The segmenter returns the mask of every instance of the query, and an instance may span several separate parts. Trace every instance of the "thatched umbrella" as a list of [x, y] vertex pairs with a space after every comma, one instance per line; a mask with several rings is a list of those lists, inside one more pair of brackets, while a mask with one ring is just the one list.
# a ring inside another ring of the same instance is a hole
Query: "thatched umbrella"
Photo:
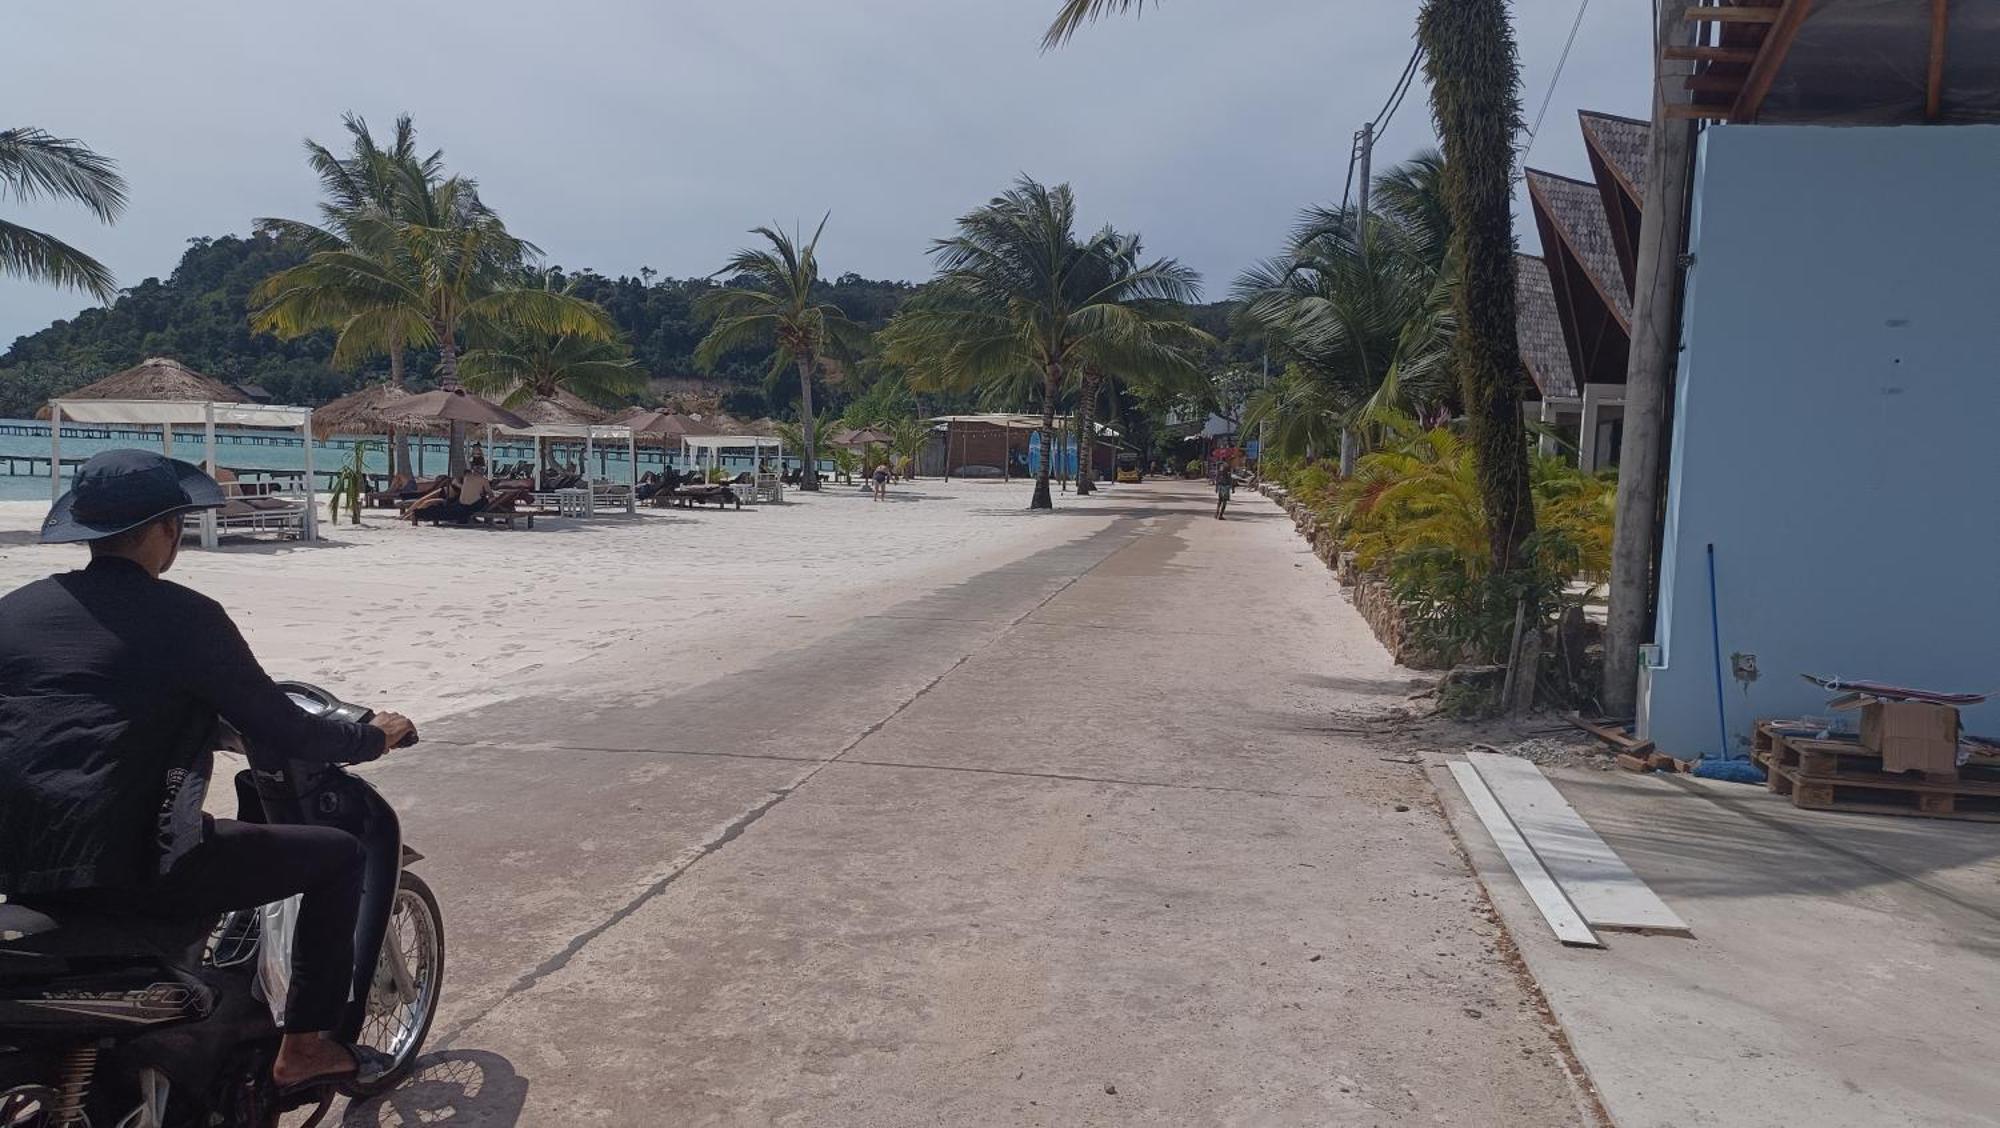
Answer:
[[576, 426], [607, 423], [607, 414], [604, 410], [569, 392], [558, 389], [553, 396], [538, 396], [517, 406], [514, 410], [528, 425], [547, 426]]
[[[119, 400], [248, 403], [248, 398], [228, 384], [200, 373], [173, 359], [153, 356], [136, 365], [54, 398], [66, 400]], [[37, 413], [37, 418], [49, 419], [49, 408], [45, 404]]]
[[830, 445], [840, 447], [859, 448], [875, 445], [885, 446], [893, 442], [893, 436], [878, 428], [868, 427], [856, 429], [850, 428], [835, 432], [828, 440]]
[[313, 417], [313, 434], [322, 440], [335, 435], [360, 437], [385, 436], [392, 454], [391, 473], [412, 473], [407, 442], [397, 443], [400, 436], [444, 434], [449, 428], [439, 421], [408, 418], [396, 410], [414, 394], [387, 381], [365, 387], [315, 409]]

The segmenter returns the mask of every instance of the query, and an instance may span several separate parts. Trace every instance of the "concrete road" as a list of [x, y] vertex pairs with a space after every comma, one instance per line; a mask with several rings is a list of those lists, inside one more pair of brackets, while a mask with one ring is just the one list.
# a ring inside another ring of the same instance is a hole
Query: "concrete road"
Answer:
[[1417, 767], [1384, 761], [1354, 720], [1399, 701], [1410, 687], [1271, 503], [1240, 493], [1230, 521], [1213, 521], [1203, 489], [1151, 482], [1048, 515], [1047, 548], [789, 644], [786, 638], [745, 638], [745, 659], [725, 674], [649, 696], [525, 698], [432, 725], [424, 746], [371, 772], [396, 801], [448, 913], [448, 1000], [422, 1074], [397, 1095], [346, 1111], [347, 1124], [861, 1125], [1338, 1124], [1554, 1125], [1589, 1122], [1559, 1047]]

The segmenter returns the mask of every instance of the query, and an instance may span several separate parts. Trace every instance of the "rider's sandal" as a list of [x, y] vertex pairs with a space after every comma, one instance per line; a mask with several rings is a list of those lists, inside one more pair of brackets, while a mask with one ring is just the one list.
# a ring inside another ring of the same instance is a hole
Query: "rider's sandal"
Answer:
[[278, 1093], [279, 1100], [286, 1100], [322, 1087], [332, 1086], [344, 1095], [352, 1096], [370, 1086], [377, 1084], [393, 1070], [394, 1062], [393, 1058], [365, 1046], [341, 1043], [341, 1047], [354, 1059], [353, 1068], [318, 1075], [280, 1087]]

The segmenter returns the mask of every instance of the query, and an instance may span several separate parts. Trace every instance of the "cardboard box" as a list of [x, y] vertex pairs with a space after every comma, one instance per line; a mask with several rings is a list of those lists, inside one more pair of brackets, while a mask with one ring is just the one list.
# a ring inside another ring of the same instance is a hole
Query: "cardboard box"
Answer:
[[1954, 707], [1925, 703], [1872, 700], [1862, 705], [1859, 738], [1862, 748], [1881, 754], [1884, 772], [1918, 771], [1930, 774], [1956, 775], [1959, 732], [1959, 711]]

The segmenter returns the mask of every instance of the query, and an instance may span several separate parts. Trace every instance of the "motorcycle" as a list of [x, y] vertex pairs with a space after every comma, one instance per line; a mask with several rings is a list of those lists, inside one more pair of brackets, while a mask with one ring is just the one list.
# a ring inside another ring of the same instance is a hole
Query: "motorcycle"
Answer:
[[[282, 1099], [270, 1075], [281, 1032], [296, 899], [200, 920], [129, 919], [0, 902], [0, 1128], [275, 1128], [286, 1111], [315, 1105], [305, 1128], [320, 1123], [335, 1096], [327, 1085]], [[356, 961], [347, 1011], [332, 1036], [385, 1053], [395, 1067], [371, 1086], [346, 1085], [348, 1095], [362, 1098], [395, 1087], [410, 1073], [427, 1037], [439, 1003], [445, 952], [441, 912], [429, 886], [407, 868], [423, 856], [403, 843], [395, 811], [372, 786], [341, 767], [263, 756], [236, 740], [252, 764], [234, 777], [239, 819], [249, 822], [338, 826], [362, 841], [366, 868], [355, 932]], [[374, 714], [307, 683], [281, 682], [280, 687], [301, 710], [365, 724]]]

